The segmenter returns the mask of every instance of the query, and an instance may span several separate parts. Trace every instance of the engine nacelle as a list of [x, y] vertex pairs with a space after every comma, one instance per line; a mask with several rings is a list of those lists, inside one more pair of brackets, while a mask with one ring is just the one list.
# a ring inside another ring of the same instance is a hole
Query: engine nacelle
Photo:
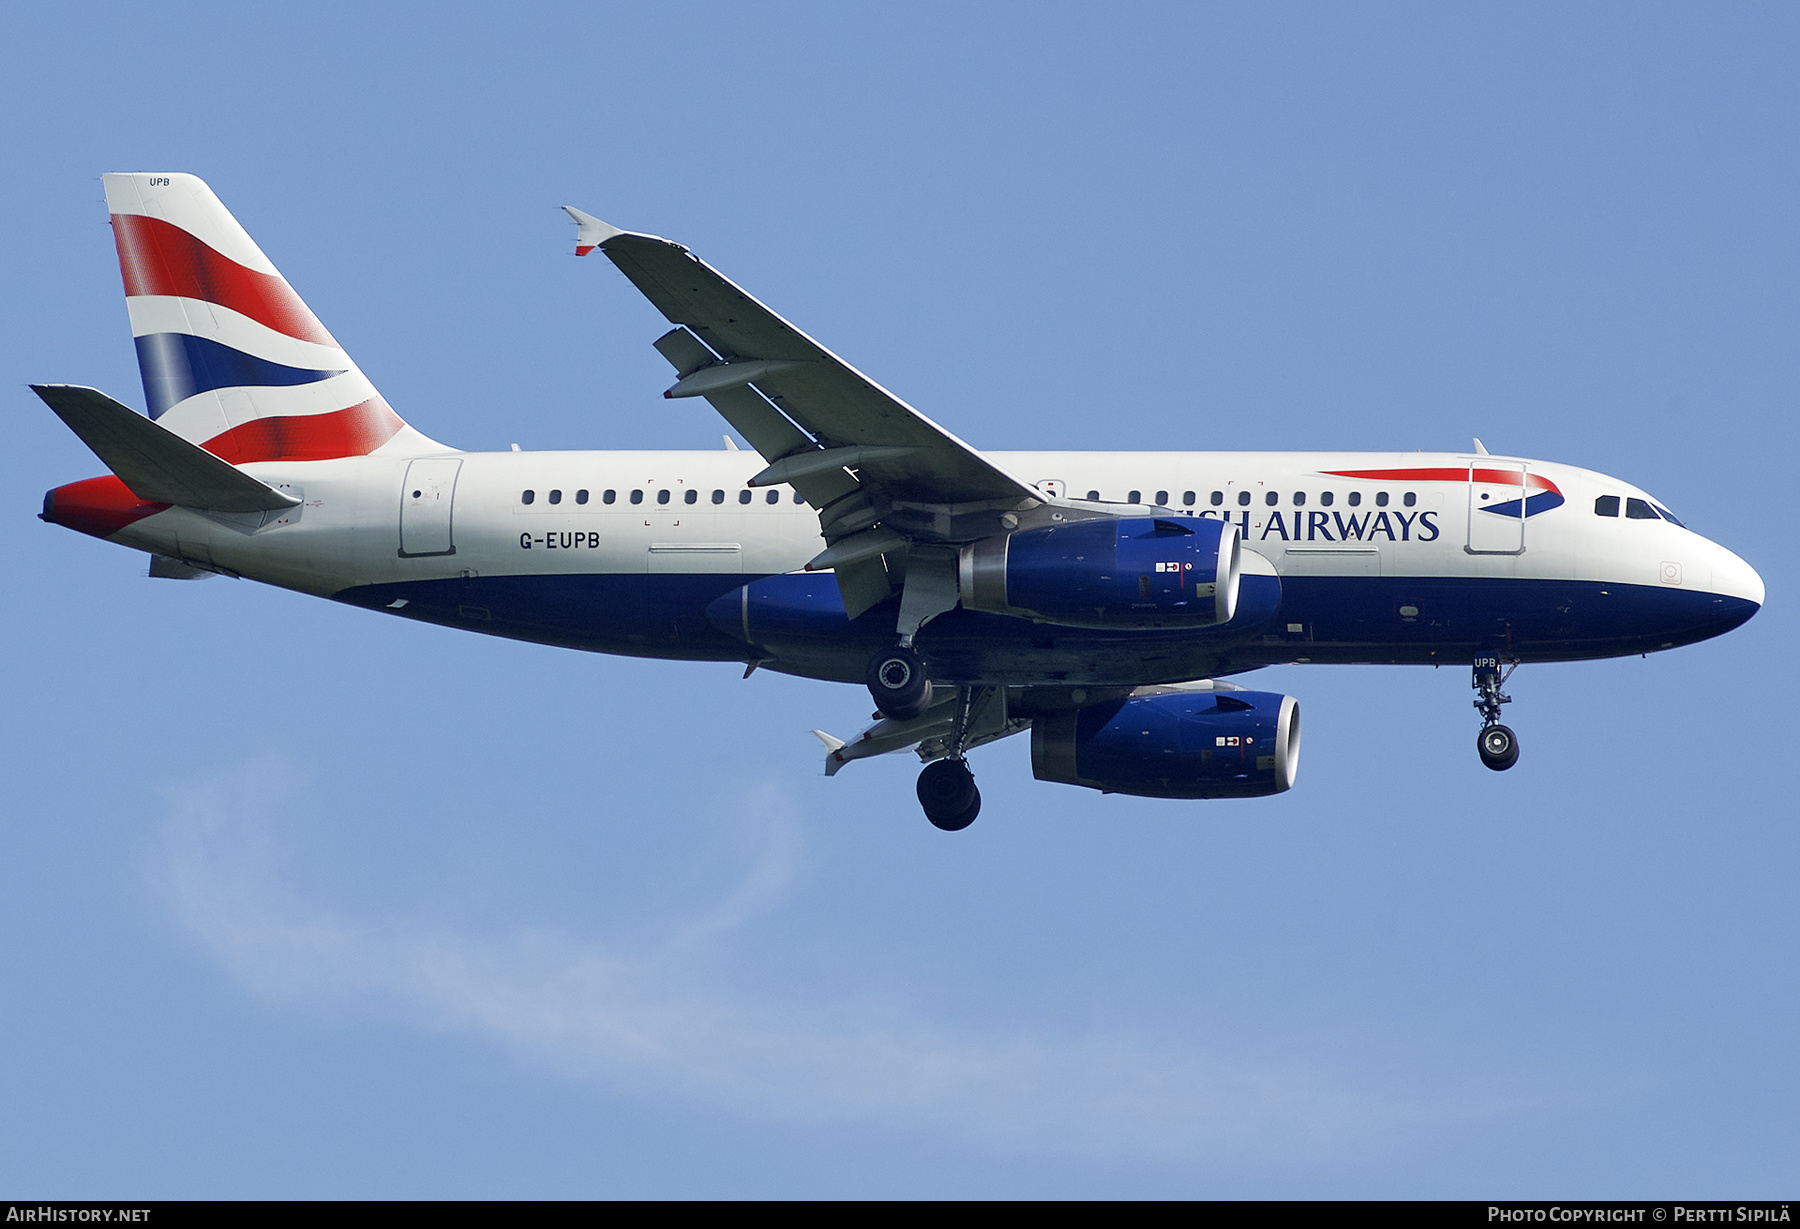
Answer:
[[1034, 718], [1031, 735], [1032, 766], [1037, 779], [1138, 796], [1192, 799], [1260, 797], [1290, 789], [1296, 778], [1300, 739], [1299, 709], [1294, 697], [1262, 692], [1169, 690]]
[[1069, 626], [1104, 628], [1181, 628], [1225, 624], [1235, 613], [1239, 589], [1241, 545], [1237, 526], [1221, 518], [1101, 518], [1028, 530], [976, 542], [962, 549], [960, 560], [961, 600], [965, 608], [1026, 617]]

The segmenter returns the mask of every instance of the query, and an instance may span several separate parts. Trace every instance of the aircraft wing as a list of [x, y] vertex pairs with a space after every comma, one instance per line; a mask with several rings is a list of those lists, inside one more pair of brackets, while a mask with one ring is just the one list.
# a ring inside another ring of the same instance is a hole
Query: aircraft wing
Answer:
[[[1047, 498], [1034, 487], [1004, 472], [969, 446], [816, 342], [680, 245], [655, 236], [626, 232], [565, 206], [579, 228], [577, 253], [601, 250], [677, 328], [656, 343], [681, 376], [665, 397], [706, 396], [771, 464], [755, 485], [790, 483], [820, 511], [825, 537], [838, 556], [815, 563], [842, 569], [882, 544], [896, 545], [895, 504], [947, 509], [945, 519], [964, 511], [1034, 506]], [[897, 537], [945, 540], [953, 535], [910, 524]], [[884, 522], [889, 536], [843, 547], [842, 540], [869, 530]]]

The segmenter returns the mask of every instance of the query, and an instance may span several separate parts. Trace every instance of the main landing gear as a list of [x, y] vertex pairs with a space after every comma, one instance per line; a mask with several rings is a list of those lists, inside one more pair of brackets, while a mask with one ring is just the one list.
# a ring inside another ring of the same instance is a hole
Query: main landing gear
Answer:
[[1514, 661], [1502, 672], [1500, 659], [1492, 656], [1477, 656], [1473, 663], [1472, 684], [1478, 695], [1473, 704], [1482, 716], [1483, 724], [1477, 739], [1478, 754], [1484, 766], [1495, 771], [1505, 771], [1517, 763], [1520, 752], [1518, 739], [1513, 729], [1499, 722], [1501, 706], [1512, 699], [1500, 690], [1518, 663]]
[[945, 756], [926, 765], [917, 782], [917, 795], [929, 821], [941, 830], [959, 831], [968, 827], [980, 813], [981, 798], [964, 754], [979, 688], [958, 685], [951, 729], [943, 744]]
[[916, 793], [928, 820], [939, 829], [946, 831], [959, 831], [968, 827], [979, 814], [981, 803], [980, 794], [966, 760], [959, 757], [936, 760], [925, 767], [918, 778]]
[[[951, 728], [941, 747], [941, 756], [926, 765], [918, 778], [916, 793], [929, 821], [943, 831], [959, 831], [968, 827], [980, 813], [981, 798], [964, 754], [978, 689], [959, 685]], [[872, 657], [865, 672], [866, 683], [881, 717], [889, 722], [906, 723], [920, 717], [931, 704], [934, 692], [923, 661], [907, 642]], [[922, 754], [940, 754], [936, 747]]]
[[898, 646], [871, 659], [867, 668], [865, 678], [871, 696], [881, 715], [889, 719], [903, 721], [918, 717], [930, 705], [932, 689], [923, 661], [910, 647]]

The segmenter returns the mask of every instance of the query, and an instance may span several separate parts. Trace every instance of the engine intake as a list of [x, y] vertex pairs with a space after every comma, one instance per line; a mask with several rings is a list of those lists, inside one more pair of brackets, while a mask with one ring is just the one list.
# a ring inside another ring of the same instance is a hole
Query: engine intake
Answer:
[[1034, 718], [1031, 737], [1032, 767], [1037, 779], [1138, 796], [1191, 799], [1260, 797], [1285, 791], [1295, 783], [1301, 734], [1297, 701], [1290, 696], [1248, 691], [1162, 691]]
[[1241, 544], [1237, 526], [1221, 519], [1106, 518], [1028, 530], [976, 542], [962, 549], [959, 562], [963, 607], [1064, 625], [1100, 628], [1173, 628], [1216, 625], [1232, 620], [1239, 593]]

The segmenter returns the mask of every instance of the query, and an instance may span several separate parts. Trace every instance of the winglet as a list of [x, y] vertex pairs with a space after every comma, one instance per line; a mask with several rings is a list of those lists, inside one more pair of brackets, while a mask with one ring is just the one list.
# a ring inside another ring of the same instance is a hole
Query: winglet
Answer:
[[585, 256], [612, 237], [626, 233], [587, 213], [565, 205], [563, 209], [578, 227], [576, 255]]

